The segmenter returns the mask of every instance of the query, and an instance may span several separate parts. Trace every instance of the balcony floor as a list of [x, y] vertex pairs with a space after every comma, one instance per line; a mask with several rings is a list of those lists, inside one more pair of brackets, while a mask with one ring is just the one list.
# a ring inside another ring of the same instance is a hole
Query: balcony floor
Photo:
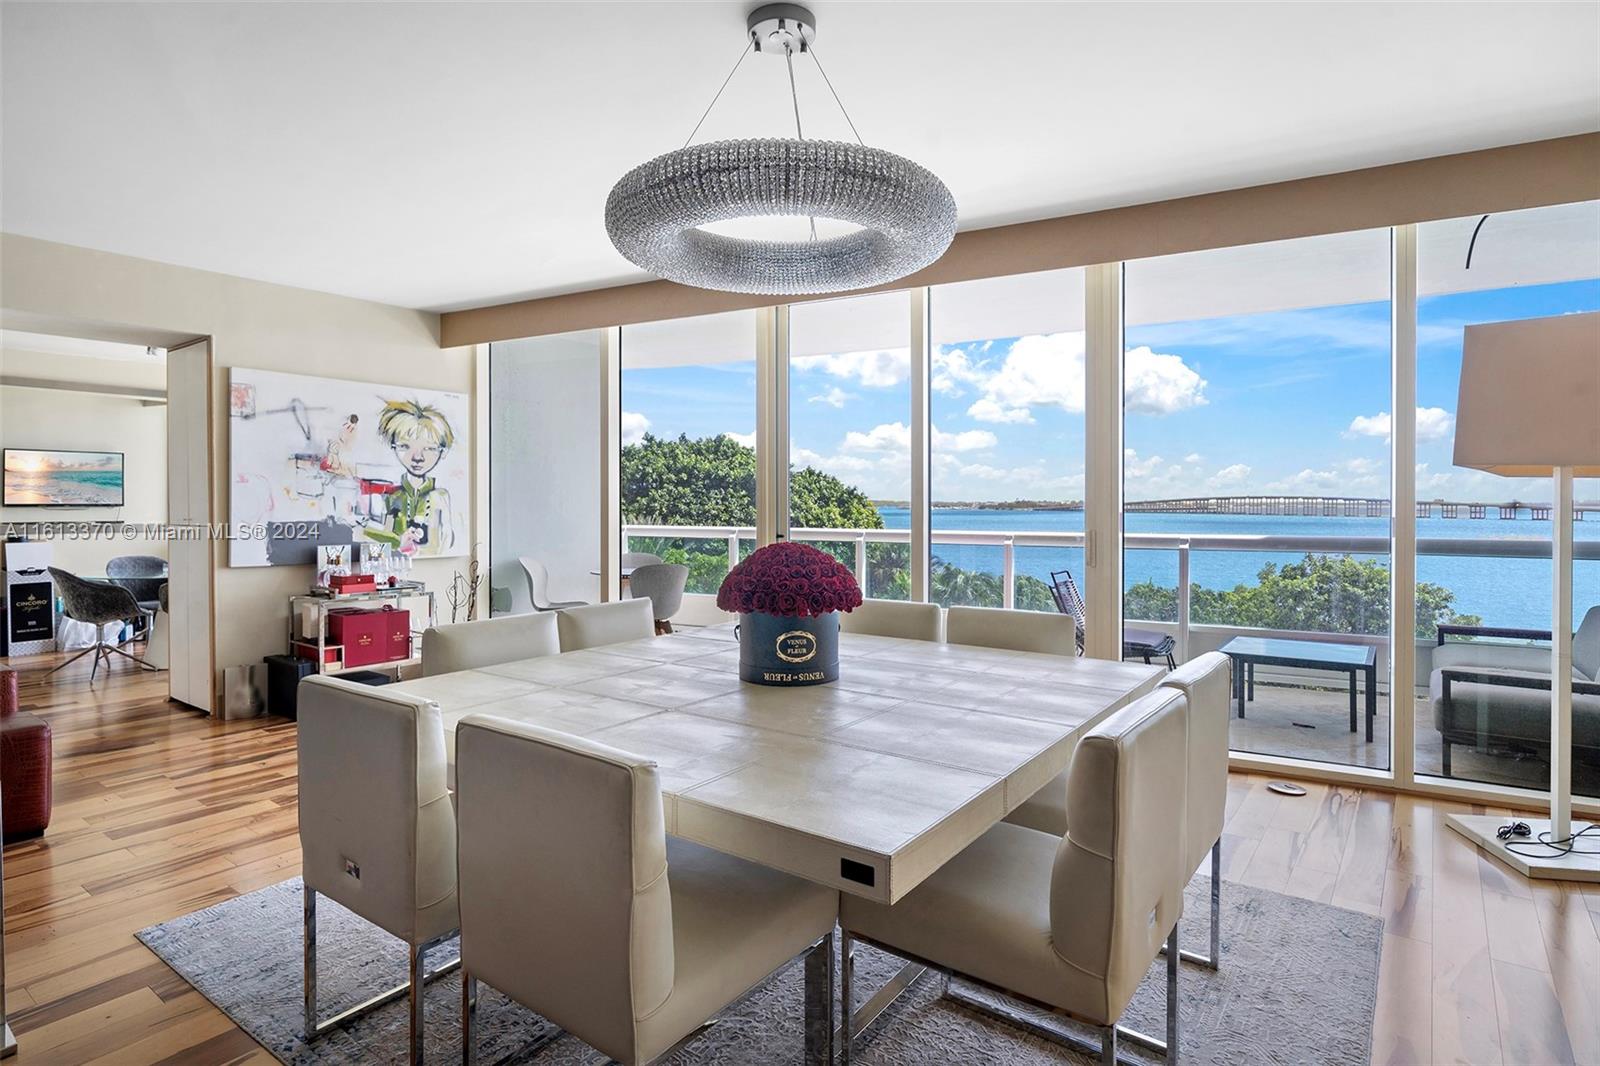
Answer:
[[[1246, 703], [1246, 719], [1231, 718], [1231, 746], [1237, 751], [1386, 769], [1389, 764], [1389, 711], [1387, 694], [1380, 691], [1372, 743], [1365, 742], [1365, 732], [1349, 733], [1347, 690], [1296, 687], [1258, 683], [1255, 700]], [[1543, 754], [1500, 751], [1479, 752], [1459, 744], [1452, 751], [1453, 778], [1541, 790], [1548, 787], [1549, 765]], [[1417, 773], [1439, 775], [1442, 769], [1442, 745], [1426, 699], [1416, 700]], [[1600, 763], [1577, 761], [1573, 768], [1573, 792], [1580, 795], [1600, 796]]]

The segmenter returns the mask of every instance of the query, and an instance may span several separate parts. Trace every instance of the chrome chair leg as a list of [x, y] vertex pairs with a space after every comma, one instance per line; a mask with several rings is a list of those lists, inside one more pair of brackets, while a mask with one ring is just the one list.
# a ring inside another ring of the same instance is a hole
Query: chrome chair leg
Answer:
[[1209, 956], [1185, 949], [1181, 954], [1181, 959], [1217, 971], [1220, 966], [1220, 934], [1221, 860], [1221, 836], [1211, 848], [1210, 911]]
[[1115, 1026], [1101, 1027], [1101, 1048], [1100, 1057], [1102, 1066], [1116, 1066], [1118, 1057], [1118, 1032]]
[[854, 944], [852, 934], [841, 925], [840, 952], [840, 1004], [841, 1020], [838, 1055], [841, 1066], [850, 1066], [853, 1041], [852, 1036], [853, 981], [854, 965]]
[[305, 1040], [310, 1043], [329, 1032], [404, 996], [410, 998], [410, 1059], [413, 1064], [422, 1062], [423, 1012], [426, 984], [460, 967], [459, 957], [430, 972], [424, 966], [427, 952], [454, 936], [453, 932], [421, 944], [409, 945], [409, 980], [322, 1021], [317, 1020], [317, 952], [316, 945], [317, 923], [316, 910], [317, 892], [307, 887], [303, 891], [303, 973]]
[[833, 1045], [833, 1013], [835, 968], [834, 955], [834, 938], [831, 930], [806, 952], [804, 965], [805, 1033], [804, 1061], [809, 1066], [831, 1066], [834, 1058]]
[[96, 652], [98, 656], [98, 646], [94, 646], [84, 649], [77, 654], [47, 671], [45, 677], [57, 672], [80, 659], [91, 652]]

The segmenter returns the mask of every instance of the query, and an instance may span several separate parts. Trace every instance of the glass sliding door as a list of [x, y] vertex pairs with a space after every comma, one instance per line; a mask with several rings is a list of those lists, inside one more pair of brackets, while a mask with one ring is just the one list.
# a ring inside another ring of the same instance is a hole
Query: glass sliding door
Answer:
[[826, 550], [855, 571], [866, 597], [904, 600], [910, 597], [911, 370], [909, 293], [904, 291], [794, 305], [789, 314], [790, 473], [788, 505], [792, 539]]
[[[1453, 465], [1452, 458], [1464, 330], [1470, 325], [1600, 310], [1600, 204], [1592, 202], [1432, 222], [1418, 225], [1417, 422], [1417, 593], [1418, 607], [1415, 765], [1417, 774], [1541, 790], [1549, 787], [1549, 693], [1494, 685], [1444, 685], [1444, 668], [1462, 665], [1507, 671], [1548, 672], [1552, 596], [1550, 478], [1511, 479]], [[1600, 601], [1600, 484], [1591, 478], [1575, 481], [1573, 627]], [[1574, 698], [1573, 793], [1600, 796], [1600, 696]]]
[[1082, 587], [1085, 465], [1085, 270], [1075, 268], [936, 286], [930, 290], [932, 369], [930, 381], [931, 447], [931, 599], [946, 606], [965, 605], [1056, 611], [1051, 582], [1073, 580]]
[[494, 614], [524, 613], [533, 609], [530, 569], [548, 574], [545, 601], [598, 601], [600, 553], [601, 477], [600, 419], [603, 363], [600, 330], [493, 343], [490, 347], [490, 492], [490, 555], [489, 590], [479, 590]]
[[619, 483], [623, 554], [642, 553], [689, 566], [688, 593], [714, 595], [733, 562], [753, 549], [756, 521], [756, 374], [757, 312], [740, 311], [622, 327], [621, 332], [621, 450]]
[[1388, 768], [1389, 535], [1390, 233], [1374, 230], [1131, 261], [1125, 266], [1125, 621], [1136, 643], [1161, 647], [1169, 637], [1178, 660], [1217, 650], [1229, 652], [1238, 680], [1231, 746], [1238, 751], [1377, 768]]

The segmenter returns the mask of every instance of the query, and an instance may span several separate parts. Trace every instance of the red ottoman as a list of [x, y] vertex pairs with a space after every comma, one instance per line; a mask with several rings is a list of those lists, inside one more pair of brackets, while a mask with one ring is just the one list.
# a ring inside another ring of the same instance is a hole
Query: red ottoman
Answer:
[[17, 709], [15, 671], [0, 672], [0, 810], [3, 814], [3, 841], [8, 843], [41, 835], [49, 824], [52, 807], [52, 742], [50, 726], [44, 720]]

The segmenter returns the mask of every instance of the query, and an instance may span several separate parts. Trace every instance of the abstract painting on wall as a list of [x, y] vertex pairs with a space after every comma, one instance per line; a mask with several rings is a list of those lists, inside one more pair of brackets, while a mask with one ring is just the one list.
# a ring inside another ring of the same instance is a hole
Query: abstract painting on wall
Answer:
[[122, 452], [102, 452], [16, 449], [7, 448], [3, 457], [3, 505], [8, 506], [40, 506], [67, 507], [124, 506], [124, 457]]
[[469, 481], [468, 401], [466, 395], [234, 367], [230, 371], [230, 565], [237, 566], [316, 564], [318, 545], [370, 545], [411, 558], [467, 555], [470, 550], [468, 527]]

